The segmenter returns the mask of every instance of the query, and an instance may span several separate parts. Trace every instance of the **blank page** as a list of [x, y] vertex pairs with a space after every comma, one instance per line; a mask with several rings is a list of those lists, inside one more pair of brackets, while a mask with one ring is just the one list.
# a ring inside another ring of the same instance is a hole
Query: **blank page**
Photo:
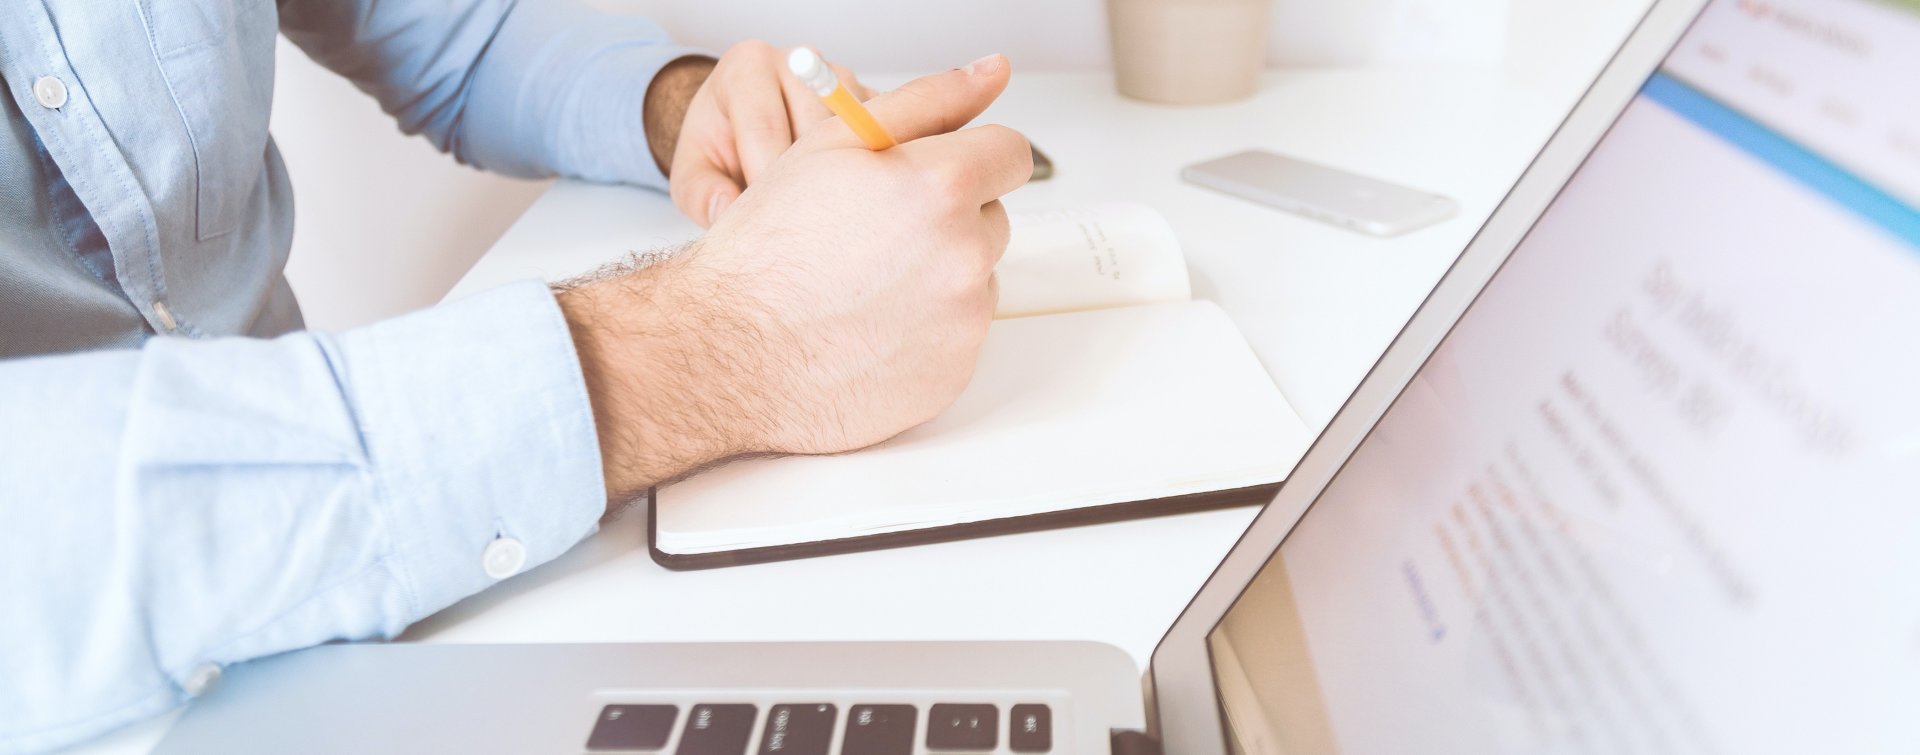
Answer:
[[1312, 439], [1225, 313], [1209, 302], [1183, 302], [1005, 320], [993, 324], [970, 384], [955, 404], [934, 420], [871, 448], [839, 455], [742, 459], [659, 490], [655, 547], [670, 554], [694, 554], [854, 537], [1282, 482]]

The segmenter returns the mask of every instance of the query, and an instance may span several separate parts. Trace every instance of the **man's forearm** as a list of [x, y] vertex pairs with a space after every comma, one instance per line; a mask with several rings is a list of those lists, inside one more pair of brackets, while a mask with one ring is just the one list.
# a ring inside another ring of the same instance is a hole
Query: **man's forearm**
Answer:
[[[154, 338], [141, 349], [0, 361], [0, 415], [12, 423], [0, 435], [0, 605], [0, 752], [52, 750], [168, 707], [202, 690], [212, 668], [337, 639], [385, 636], [508, 575], [554, 558], [593, 530], [604, 509], [590, 408], [559, 309], [537, 284], [520, 283], [340, 334], [294, 333], [274, 340]], [[489, 558], [494, 543], [509, 537], [523, 558]]]
[[655, 77], [648, 87], [643, 108], [644, 130], [652, 156], [664, 176], [668, 174], [680, 133], [690, 101], [715, 68], [717, 60], [704, 56], [687, 56], [667, 64]]

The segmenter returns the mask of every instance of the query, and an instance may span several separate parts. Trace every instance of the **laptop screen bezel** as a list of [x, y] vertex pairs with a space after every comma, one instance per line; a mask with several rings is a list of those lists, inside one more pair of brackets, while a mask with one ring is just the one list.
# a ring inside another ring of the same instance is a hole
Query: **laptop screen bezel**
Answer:
[[1207, 638], [1290, 532], [1493, 275], [1514, 250], [1705, 6], [1709, 0], [1657, 0], [1493, 213], [1304, 456], [1276, 498], [1266, 505], [1163, 637], [1152, 656], [1147, 683], [1150, 725], [1167, 752], [1226, 753], [1226, 734]]

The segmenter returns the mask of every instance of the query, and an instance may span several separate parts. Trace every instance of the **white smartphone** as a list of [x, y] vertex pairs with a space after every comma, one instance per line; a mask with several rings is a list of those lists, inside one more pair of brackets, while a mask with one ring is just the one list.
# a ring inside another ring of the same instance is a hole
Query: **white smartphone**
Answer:
[[1189, 166], [1182, 171], [1182, 178], [1191, 183], [1348, 229], [1383, 237], [1393, 236], [1448, 219], [1458, 212], [1457, 202], [1449, 198], [1298, 159], [1256, 150], [1251, 150]]

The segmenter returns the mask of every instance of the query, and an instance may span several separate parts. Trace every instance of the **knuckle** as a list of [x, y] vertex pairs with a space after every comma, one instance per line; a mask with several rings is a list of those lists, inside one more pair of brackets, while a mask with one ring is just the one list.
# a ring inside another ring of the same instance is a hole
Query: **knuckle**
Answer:
[[1032, 152], [1029, 140], [1021, 132], [1001, 124], [986, 124], [978, 127], [992, 151], [1025, 166], [1030, 172], [1032, 164]]
[[958, 160], [941, 160], [929, 164], [921, 173], [927, 189], [943, 205], [947, 204], [967, 190], [972, 180], [972, 170], [966, 162]]
[[936, 260], [930, 271], [934, 288], [940, 298], [947, 306], [962, 305], [969, 301], [979, 278], [964, 249], [949, 246]]
[[[986, 281], [990, 281], [998, 260], [1000, 249], [1004, 247], [1003, 238], [989, 235], [980, 242], [974, 250], [975, 254], [971, 258], [972, 268], [976, 277]], [[992, 286], [990, 282], [982, 285]]]
[[985, 221], [990, 238], [1003, 240], [1009, 237], [1011, 232], [1010, 216], [1003, 203], [998, 199], [987, 205]]
[[957, 301], [965, 302], [974, 285], [975, 272], [972, 266], [964, 260], [964, 255], [954, 253], [944, 258], [937, 273], [942, 291]]
[[1005, 146], [1011, 147], [1015, 146], [1024, 147], [1028, 144], [1026, 137], [1018, 131], [1002, 124], [996, 123], [988, 123], [977, 127], [983, 133]]
[[898, 103], [902, 111], [917, 113], [927, 118], [932, 133], [940, 134], [952, 132], [965, 123], [958, 120], [953, 103], [932, 88], [937, 85], [923, 80], [916, 80], [889, 93], [890, 100]]
[[765, 135], [778, 133], [784, 131], [783, 124], [778, 123], [770, 117], [757, 116], [741, 120], [740, 129], [743, 133], [754, 135]]
[[751, 38], [739, 42], [733, 45], [724, 53], [723, 58], [745, 58], [752, 59], [769, 57], [774, 51], [773, 46], [767, 41], [756, 38]]
[[735, 126], [738, 133], [751, 136], [784, 136], [789, 134], [789, 125], [784, 113], [760, 112], [738, 114], [735, 119]]

